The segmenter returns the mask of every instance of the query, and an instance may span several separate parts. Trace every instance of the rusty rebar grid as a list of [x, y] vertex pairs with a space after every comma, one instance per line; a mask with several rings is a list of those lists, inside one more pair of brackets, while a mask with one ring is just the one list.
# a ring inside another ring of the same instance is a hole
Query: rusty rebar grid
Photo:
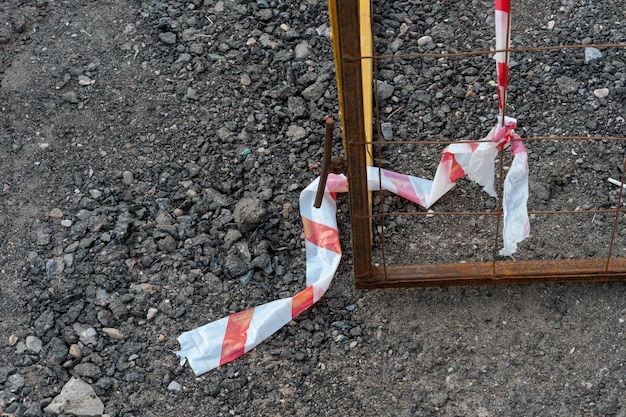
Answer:
[[[499, 233], [495, 232], [493, 260], [487, 262], [408, 265], [388, 265], [385, 254], [385, 218], [395, 216], [497, 216], [498, 220], [503, 215], [500, 203], [502, 196], [503, 166], [502, 152], [500, 152], [498, 207], [493, 211], [428, 211], [404, 212], [386, 211], [381, 198], [381, 213], [370, 213], [367, 196], [367, 177], [365, 173], [365, 146], [378, 145], [377, 159], [380, 168], [382, 146], [411, 145], [446, 145], [460, 143], [479, 143], [485, 140], [421, 140], [389, 141], [383, 140], [380, 124], [382, 119], [379, 111], [378, 95], [374, 94], [374, 107], [377, 135], [377, 140], [364, 140], [363, 127], [363, 102], [360, 65], [355, 65], [365, 59], [373, 60], [375, 72], [377, 62], [384, 60], [463, 57], [494, 54], [498, 52], [512, 53], [557, 51], [565, 49], [598, 48], [626, 48], [626, 43], [606, 43], [586, 45], [561, 45], [537, 47], [508, 47], [503, 50], [487, 50], [460, 52], [422, 53], [397, 54], [392, 56], [377, 55], [374, 47], [372, 55], [361, 55], [359, 47], [359, 9], [358, 0], [344, 0], [336, 10], [340, 23], [337, 32], [342, 69], [343, 131], [348, 162], [349, 193], [351, 216], [355, 279], [356, 288], [421, 286], [513, 284], [543, 282], [586, 282], [626, 280], [626, 258], [618, 258], [613, 255], [618, 223], [626, 213], [621, 188], [616, 206], [608, 209], [572, 210], [529, 210], [528, 215], [549, 215], [614, 214], [607, 257], [585, 259], [517, 261], [513, 259], [501, 260], [497, 255]], [[596, 136], [546, 136], [542, 137], [521, 138], [521, 142], [548, 141], [613, 141], [626, 142], [626, 137]], [[379, 219], [382, 223], [380, 234], [381, 240], [382, 265], [373, 265], [371, 244], [372, 219]], [[620, 182], [625, 182], [626, 164], [625, 158]]]

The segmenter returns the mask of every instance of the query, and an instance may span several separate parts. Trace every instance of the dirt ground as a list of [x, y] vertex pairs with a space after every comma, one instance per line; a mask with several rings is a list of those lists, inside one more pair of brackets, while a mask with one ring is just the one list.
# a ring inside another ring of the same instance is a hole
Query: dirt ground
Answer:
[[[0, 413], [31, 417], [57, 415], [47, 407], [74, 375], [87, 383], [104, 406], [100, 413], [112, 416], [626, 416], [626, 285], [622, 283], [529, 285], [358, 291], [354, 289], [347, 196], [339, 196], [339, 220], [344, 256], [333, 284], [322, 300], [245, 356], [199, 377], [173, 355], [179, 334], [244, 309], [294, 294], [304, 288], [304, 247], [298, 207], [298, 193], [319, 175], [324, 118], [338, 113], [326, 4], [322, 1], [105, 0], [2, 0], [0, 7]], [[525, 137], [553, 134], [625, 136], [626, 58], [624, 48], [601, 49], [601, 56], [587, 61], [582, 50], [513, 56], [510, 108]], [[482, 138], [493, 125], [497, 108], [491, 59], [474, 58], [456, 62], [382, 62], [378, 79], [394, 89], [382, 104], [383, 116], [393, 123], [395, 139]], [[605, 180], [622, 176], [624, 143], [584, 142], [571, 145], [529, 144], [531, 179], [530, 208], [539, 210], [557, 207], [600, 209], [615, 206], [619, 191]], [[493, 44], [493, 3], [481, 2], [411, 1], [375, 2], [378, 53], [480, 49]], [[620, 2], [520, 1], [513, 40], [516, 45], [626, 43], [625, 13]], [[493, 227], [480, 222], [423, 225], [395, 219], [388, 226], [391, 259], [397, 263], [488, 260], [488, 242], [480, 233]], [[609, 217], [571, 218], [559, 224], [535, 216], [531, 238], [519, 248], [525, 259], [565, 259], [604, 255]], [[391, 168], [407, 174], [430, 176], [441, 150], [405, 149], [382, 155]], [[437, 209], [496, 204], [465, 179]], [[235, 219], [236, 208], [244, 199], [255, 201], [258, 217], [243, 223]], [[446, 226], [460, 232], [444, 243], [434, 232]], [[615, 256], [624, 256], [624, 226], [621, 218]], [[388, 209], [406, 210], [409, 205], [388, 196]]]

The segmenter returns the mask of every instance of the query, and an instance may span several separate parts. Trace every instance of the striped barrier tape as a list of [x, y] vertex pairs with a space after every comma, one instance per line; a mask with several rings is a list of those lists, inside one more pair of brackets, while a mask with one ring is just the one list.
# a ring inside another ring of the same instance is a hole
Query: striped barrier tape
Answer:
[[498, 86], [498, 101], [500, 114], [504, 113], [506, 91], [508, 87], [509, 73], [509, 54], [505, 51], [509, 48], [510, 42], [509, 17], [510, 9], [510, 0], [495, 0], [495, 14], [496, 50], [501, 52], [495, 52], [494, 58], [496, 61], [496, 66]]
[[[341, 250], [336, 218], [336, 193], [347, 192], [348, 185], [345, 176], [329, 174], [323, 201], [319, 210], [313, 207], [319, 178], [304, 189], [300, 196], [300, 207], [305, 239], [306, 257], [306, 288], [294, 296], [278, 300], [228, 316], [182, 334], [178, 338], [181, 349], [175, 352], [181, 359], [181, 366], [187, 360], [196, 375], [200, 375], [236, 359], [262, 342], [320, 299], [329, 287], [341, 260]], [[372, 191], [388, 190], [427, 209], [454, 186], [456, 180], [466, 175], [481, 186], [491, 196], [496, 196], [494, 171], [496, 155], [509, 144], [514, 157], [503, 184], [503, 245], [499, 255], [508, 256], [517, 250], [517, 244], [529, 236], [530, 229], [527, 212], [528, 186], [528, 172], [527, 153], [518, 135], [514, 131], [517, 120], [507, 117], [502, 117], [482, 142], [452, 144], [445, 148], [433, 180], [428, 180], [373, 167], [368, 167], [368, 189]], [[509, 0], [496, 0], [496, 49], [503, 50], [508, 48]], [[499, 51], [494, 57], [497, 63], [499, 110], [503, 116], [509, 69], [508, 54]]]
[[[240, 312], [182, 334], [178, 339], [181, 349], [175, 353], [181, 357], [181, 364], [188, 360], [195, 374], [199, 375], [227, 363], [249, 351], [289, 322], [320, 299], [329, 287], [341, 259], [341, 250], [336, 219], [336, 193], [347, 192], [346, 176], [329, 174], [323, 201], [319, 210], [313, 207], [319, 178], [303, 190], [300, 197], [300, 207], [306, 247], [306, 288], [294, 296], [278, 300]], [[373, 191], [387, 190], [427, 208], [454, 186], [456, 180], [469, 172], [478, 179], [488, 193], [493, 194], [493, 166], [498, 144], [490, 141], [477, 144], [452, 144], [445, 150], [433, 181], [368, 166], [368, 188]], [[515, 244], [528, 236], [527, 219], [521, 223], [524, 227], [520, 232], [520, 215], [509, 215], [513, 207], [513, 213], [525, 212], [525, 200], [519, 197], [511, 204], [504, 204], [504, 244]], [[505, 184], [505, 194], [508, 182], [517, 183], [515, 178], [509, 180], [514, 169], [515, 162], [509, 171]], [[483, 174], [490, 170], [491, 178]], [[503, 200], [510, 198], [505, 195]]]

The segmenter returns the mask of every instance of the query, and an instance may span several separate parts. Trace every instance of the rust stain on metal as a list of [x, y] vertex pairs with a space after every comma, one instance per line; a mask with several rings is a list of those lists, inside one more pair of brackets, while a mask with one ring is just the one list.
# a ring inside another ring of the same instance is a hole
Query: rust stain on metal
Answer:
[[325, 122], [325, 130], [324, 153], [322, 165], [322, 169], [313, 207], [320, 209], [323, 198], [329, 173], [338, 174], [347, 174], [347, 162], [344, 158], [338, 157], [332, 157], [333, 135], [334, 122], [332, 117], [328, 117]]
[[[343, 105], [343, 115], [342, 119], [346, 158], [350, 168], [348, 174], [348, 185], [350, 192], [350, 210], [352, 217], [352, 244], [359, 249], [354, 251], [354, 267], [356, 276], [368, 275], [372, 255], [371, 242], [372, 229], [369, 204], [369, 195], [367, 187], [367, 173], [366, 169], [367, 149], [362, 143], [366, 137], [364, 122], [363, 74], [360, 59], [350, 59], [346, 57], [361, 57], [360, 20], [360, 13], [359, 0], [343, 0], [340, 5], [335, 3], [336, 8], [333, 12], [337, 17], [337, 31], [334, 35], [339, 46], [339, 54], [341, 58], [341, 101]], [[364, 281], [368, 280], [367, 276]]]
[[614, 258], [607, 264], [606, 259], [591, 259], [540, 261], [521, 261], [497, 262], [494, 270], [492, 262], [443, 264], [434, 265], [430, 264], [403, 266], [395, 266], [387, 265], [386, 267], [371, 265], [367, 280], [356, 278], [356, 287], [362, 289], [388, 287], [484, 285], [509, 284], [521, 284], [545, 282], [595, 282], [616, 281], [626, 279], [626, 259], [620, 258]]
[[334, 122], [332, 117], [328, 117], [325, 122], [324, 154], [322, 164], [322, 170], [314, 204], [314, 208], [320, 208], [324, 194], [328, 175], [330, 171], [330, 169], [332, 150], [333, 134]]

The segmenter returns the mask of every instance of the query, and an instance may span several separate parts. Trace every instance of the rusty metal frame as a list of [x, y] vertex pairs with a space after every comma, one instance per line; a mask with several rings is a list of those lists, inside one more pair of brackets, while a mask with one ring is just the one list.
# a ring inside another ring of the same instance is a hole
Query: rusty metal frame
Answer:
[[339, 78], [341, 92], [343, 137], [347, 162], [349, 169], [348, 180], [353, 247], [360, 250], [354, 252], [354, 270], [356, 279], [361, 282], [369, 282], [371, 274], [370, 270], [372, 255], [371, 243], [372, 229], [366, 168], [367, 160], [367, 149], [363, 142], [366, 137], [365, 124], [363, 89], [363, 75], [361, 62], [360, 13], [359, 0], [339, 0], [330, 3], [331, 15], [336, 16], [337, 24], [333, 31], [334, 41], [337, 47], [341, 71]]
[[[383, 265], [372, 265], [372, 219], [377, 216], [384, 218], [390, 215], [403, 215], [408, 213], [384, 213], [372, 215], [370, 206], [366, 171], [368, 148], [374, 145], [382, 145], [380, 132], [377, 141], [366, 139], [363, 88], [363, 59], [372, 60], [375, 72], [376, 60], [381, 59], [432, 57], [449, 57], [492, 54], [497, 51], [475, 51], [445, 54], [408, 54], [393, 56], [376, 56], [375, 50], [370, 54], [361, 55], [361, 34], [362, 20], [371, 18], [360, 12], [360, 3], [367, 0], [329, 0], [331, 23], [334, 19], [333, 39], [337, 67], [344, 145], [348, 167], [348, 176], [355, 286], [361, 288], [430, 286], [513, 284], [543, 282], [592, 282], [626, 280], [626, 259], [613, 256], [613, 247], [619, 218], [626, 213], [620, 191], [615, 209], [576, 211], [530, 211], [529, 214], [547, 214], [614, 213], [612, 233], [607, 257], [569, 260], [505, 261], [496, 260], [500, 219], [503, 213], [499, 202], [495, 212], [448, 213], [427, 213], [430, 215], [479, 215], [498, 216], [493, 260], [489, 262], [432, 264], [399, 266], [386, 264], [383, 248]], [[523, 141], [550, 140], [613, 140], [626, 142], [626, 137], [544, 137], [527, 139]], [[590, 45], [566, 45], [535, 48], [507, 48], [506, 52], [526, 52], [589, 47]], [[447, 144], [460, 142], [414, 141], [397, 141], [386, 145], [421, 144]], [[595, 47], [626, 47], [626, 44], [602, 44]], [[626, 165], [625, 158], [621, 180], [623, 184]], [[500, 197], [504, 177], [500, 174]], [[409, 213], [413, 216], [426, 213]]]

